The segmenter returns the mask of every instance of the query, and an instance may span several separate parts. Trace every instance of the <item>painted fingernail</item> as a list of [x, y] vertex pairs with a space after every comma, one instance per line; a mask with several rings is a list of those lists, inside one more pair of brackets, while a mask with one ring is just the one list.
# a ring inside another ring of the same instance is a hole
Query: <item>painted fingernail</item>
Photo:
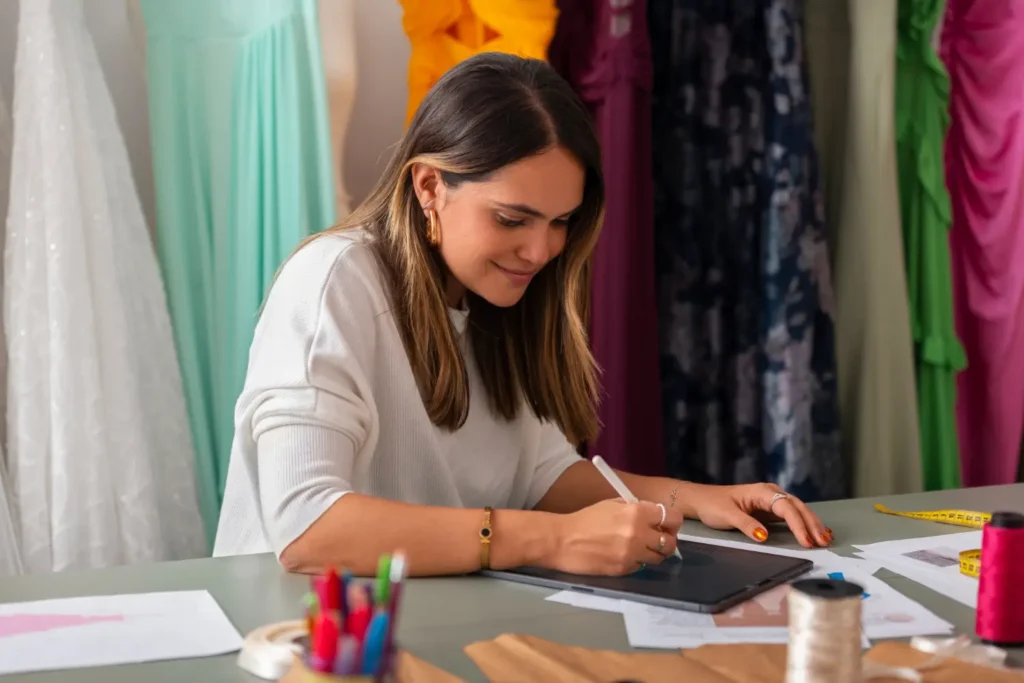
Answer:
[[831, 542], [831, 537], [825, 533], [819, 534], [819, 538], [823, 545], [829, 545]]
[[752, 533], [757, 541], [762, 542], [766, 541], [768, 537], [767, 532], [762, 528], [758, 528]]
[[831, 529], [827, 527], [826, 526], [825, 531], [829, 536], [833, 536], [833, 533]]

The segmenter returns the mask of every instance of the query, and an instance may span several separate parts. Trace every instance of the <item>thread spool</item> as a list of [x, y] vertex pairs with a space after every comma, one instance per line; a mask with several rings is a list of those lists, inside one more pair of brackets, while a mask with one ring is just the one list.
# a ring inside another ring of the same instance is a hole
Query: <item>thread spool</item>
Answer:
[[805, 579], [792, 584], [788, 593], [789, 637], [787, 659], [786, 683], [862, 683], [862, 644], [861, 629], [863, 588], [855, 583], [830, 579]]
[[978, 602], [976, 613], [976, 633], [984, 644], [1002, 647], [1024, 647], [1024, 514], [1013, 512], [994, 512], [990, 522], [983, 528], [982, 543], [982, 564], [979, 579]]

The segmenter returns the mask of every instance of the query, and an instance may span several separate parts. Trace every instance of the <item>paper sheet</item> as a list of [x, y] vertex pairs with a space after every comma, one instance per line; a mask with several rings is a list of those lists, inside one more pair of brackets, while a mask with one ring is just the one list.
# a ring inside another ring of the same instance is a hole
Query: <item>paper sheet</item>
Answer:
[[[788, 639], [787, 586], [780, 586], [719, 615], [709, 615], [646, 605], [641, 603], [570, 591], [562, 591], [549, 596], [547, 600], [577, 607], [623, 614], [630, 644], [635, 647], [656, 648], [690, 648], [713, 643], [785, 643]], [[906, 637], [950, 633], [953, 626], [872, 576], [880, 566], [876, 560], [844, 557], [825, 549], [806, 550], [755, 545], [751, 542], [716, 539], [680, 534], [679, 539], [780, 555], [802, 557], [815, 562], [815, 569], [803, 578], [835, 575], [862, 585], [867, 595], [863, 607], [864, 638], [865, 647], [869, 646], [869, 639]]]
[[982, 531], [961, 532], [956, 533], [854, 546], [859, 549], [862, 556], [869, 561], [877, 563], [898, 574], [922, 584], [972, 608], [977, 608], [978, 580], [960, 574], [958, 555], [960, 551], [981, 548]]
[[[708, 615], [650, 606], [628, 601], [621, 601], [630, 644], [635, 647], [660, 648], [693, 647], [700, 644], [740, 642], [761, 643], [786, 643], [788, 638], [788, 584], [775, 588], [720, 614]], [[862, 605], [863, 639], [866, 647], [872, 639], [949, 634], [953, 627], [917, 603], [904, 596], [880, 580], [849, 567], [826, 567], [808, 574], [805, 578], [830, 576], [855, 582], [866, 590]]]
[[236, 651], [241, 648], [242, 638], [212, 596], [206, 591], [173, 592], [86, 597], [18, 603], [0, 604], [0, 675], [217, 655]]

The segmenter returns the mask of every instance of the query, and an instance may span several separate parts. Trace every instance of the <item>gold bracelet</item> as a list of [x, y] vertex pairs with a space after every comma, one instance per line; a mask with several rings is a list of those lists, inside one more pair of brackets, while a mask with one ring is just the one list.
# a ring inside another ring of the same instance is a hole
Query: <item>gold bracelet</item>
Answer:
[[479, 533], [481, 544], [481, 569], [486, 570], [490, 570], [490, 546], [492, 535], [491, 518], [492, 508], [487, 506], [484, 510], [484, 521]]
[[680, 487], [683, 482], [679, 481], [672, 490], [669, 496], [669, 507], [674, 507], [676, 500], [678, 488]]

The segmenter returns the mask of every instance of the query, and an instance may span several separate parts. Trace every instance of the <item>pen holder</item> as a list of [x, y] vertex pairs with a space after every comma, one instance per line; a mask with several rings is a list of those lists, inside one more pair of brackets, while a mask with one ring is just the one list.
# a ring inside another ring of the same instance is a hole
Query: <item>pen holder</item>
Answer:
[[305, 657], [296, 657], [291, 668], [285, 676], [280, 679], [280, 683], [396, 683], [398, 679], [395, 670], [394, 664], [397, 660], [398, 649], [396, 648], [387, 669], [381, 675], [359, 674], [350, 674], [346, 675], [315, 671], [309, 667]]

